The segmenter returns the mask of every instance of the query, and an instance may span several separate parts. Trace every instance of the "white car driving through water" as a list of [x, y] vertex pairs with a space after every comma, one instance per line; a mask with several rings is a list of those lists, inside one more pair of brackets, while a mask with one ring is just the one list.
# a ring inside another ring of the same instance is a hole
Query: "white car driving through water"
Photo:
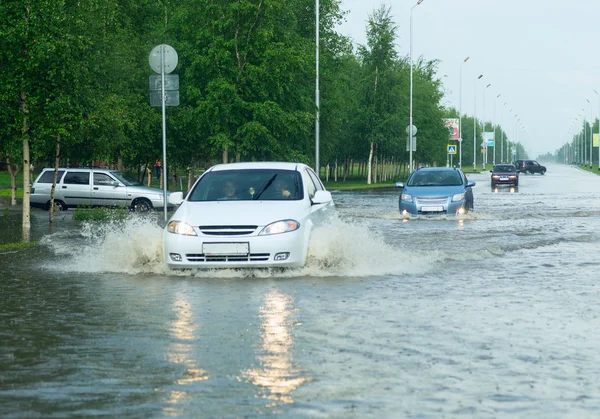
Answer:
[[163, 235], [163, 254], [166, 264], [172, 268], [213, 268], [302, 267], [306, 262], [311, 231], [316, 227], [325, 223], [335, 210], [331, 194], [325, 188], [313, 170], [306, 165], [297, 163], [255, 162], [222, 164], [211, 167], [198, 179], [184, 199], [181, 192], [172, 193], [169, 198], [170, 205], [180, 205], [165, 227]]

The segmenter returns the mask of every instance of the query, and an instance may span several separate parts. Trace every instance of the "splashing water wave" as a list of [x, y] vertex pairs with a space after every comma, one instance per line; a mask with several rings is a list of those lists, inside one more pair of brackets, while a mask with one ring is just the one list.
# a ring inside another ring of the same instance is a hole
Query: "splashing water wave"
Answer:
[[425, 272], [431, 268], [432, 257], [439, 260], [445, 259], [445, 255], [410, 251], [387, 244], [380, 236], [366, 226], [336, 218], [328, 226], [315, 229], [312, 233], [307, 263], [303, 268], [283, 270], [279, 269], [207, 270], [202, 269], [177, 271], [169, 269], [163, 262], [162, 251], [162, 228], [155, 219], [133, 215], [124, 221], [116, 221], [102, 224], [86, 222], [79, 231], [55, 233], [44, 237], [40, 242], [61, 258], [45, 264], [48, 269], [71, 272], [101, 273], [148, 274], [221, 278], [232, 277], [290, 277], [311, 276], [315, 277], [336, 276], [367, 276], [393, 274], [416, 274]]

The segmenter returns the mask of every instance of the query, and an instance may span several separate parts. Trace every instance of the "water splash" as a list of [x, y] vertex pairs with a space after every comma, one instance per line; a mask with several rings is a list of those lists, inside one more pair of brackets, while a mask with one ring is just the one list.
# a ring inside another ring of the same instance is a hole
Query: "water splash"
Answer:
[[430, 268], [432, 253], [410, 251], [390, 245], [379, 235], [367, 226], [351, 221], [347, 221], [336, 218], [327, 226], [315, 229], [312, 233], [306, 266], [298, 269], [261, 269], [187, 270], [181, 271], [171, 270], [163, 263], [162, 250], [162, 228], [155, 218], [132, 215], [125, 220], [106, 223], [84, 223], [78, 231], [56, 233], [42, 238], [41, 244], [47, 246], [60, 259], [45, 263], [47, 268], [60, 271], [94, 273], [153, 274], [175, 276], [189, 276], [211, 278], [249, 277], [288, 277], [311, 276], [315, 277], [338, 276], [367, 276], [393, 274], [412, 274], [424, 272]]

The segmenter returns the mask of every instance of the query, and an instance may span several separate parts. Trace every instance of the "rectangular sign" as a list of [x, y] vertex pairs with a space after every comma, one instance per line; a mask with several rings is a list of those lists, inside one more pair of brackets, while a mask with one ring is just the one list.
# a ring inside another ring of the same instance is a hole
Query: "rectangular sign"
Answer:
[[593, 134], [593, 147], [599, 147], [599, 138], [600, 134]]
[[[412, 142], [412, 151], [415, 152], [417, 151], [416, 146], [416, 136], [413, 136]], [[406, 140], [406, 151], [408, 152], [410, 151], [409, 146], [409, 140], [407, 135]]]
[[203, 243], [203, 254], [207, 256], [210, 255], [247, 255], [249, 252], [249, 242], [243, 242], [239, 243]]
[[[177, 90], [173, 91], [169, 91], [165, 90], [165, 106], [179, 106], [179, 91]], [[150, 102], [151, 106], [162, 106], [162, 98], [161, 91], [150, 91]]]
[[457, 154], [457, 146], [453, 144], [448, 144], [447, 146], [447, 150], [448, 154]]
[[453, 141], [457, 141], [459, 138], [459, 119], [455, 118], [457, 119], [444, 119], [444, 124], [447, 129], [448, 129], [449, 133], [449, 139]]
[[[179, 90], [179, 77], [176, 73], [175, 75], [165, 75], [165, 90]], [[149, 78], [149, 86], [151, 91], [161, 91], [161, 75], [151, 75]]]
[[488, 140], [487, 142], [487, 146], [490, 147], [494, 147], [495, 143], [495, 141], [493, 140]]
[[482, 135], [483, 138], [485, 142], [492, 141], [494, 140], [494, 132], [483, 132]]

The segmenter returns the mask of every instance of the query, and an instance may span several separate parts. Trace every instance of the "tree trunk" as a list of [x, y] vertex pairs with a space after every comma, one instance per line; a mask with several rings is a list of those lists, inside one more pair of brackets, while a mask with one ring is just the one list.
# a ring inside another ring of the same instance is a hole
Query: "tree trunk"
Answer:
[[338, 178], [338, 162], [336, 158], [335, 162], [334, 171], [334, 181], [337, 182]]
[[53, 226], [54, 218], [53, 220], [54, 204], [54, 196], [57, 180], [58, 171], [60, 158], [60, 142], [61, 138], [59, 133], [57, 136], [55, 162], [53, 180], [50, 195], [49, 220], [49, 224]]
[[18, 174], [20, 170], [20, 166], [14, 164], [11, 158], [7, 158], [7, 168], [10, 175], [11, 180], [11, 206], [17, 206], [17, 183], [16, 179]]
[[118, 158], [117, 167], [119, 171], [123, 171], [124, 169], [123, 161], [123, 157], [122, 154], [119, 154]]
[[369, 157], [368, 166], [367, 183], [369, 186], [372, 182], [372, 168], [373, 158], [374, 144], [375, 143], [371, 142]]
[[21, 108], [23, 115], [23, 125], [22, 129], [23, 147], [23, 190], [22, 213], [22, 239], [25, 243], [30, 241], [30, 232], [31, 228], [30, 215], [30, 152], [28, 119], [29, 111], [27, 103], [27, 97], [25, 92], [21, 92]]
[[191, 165], [189, 168], [188, 166], [188, 176], [187, 191], [189, 192], [192, 186], [193, 173], [193, 169]]
[[147, 186], [149, 187], [151, 186], [152, 178], [152, 170], [146, 164], [147, 180]]
[[227, 147], [224, 147], [223, 150], [222, 156], [223, 164], [227, 164], [228, 162], [228, 151]]

